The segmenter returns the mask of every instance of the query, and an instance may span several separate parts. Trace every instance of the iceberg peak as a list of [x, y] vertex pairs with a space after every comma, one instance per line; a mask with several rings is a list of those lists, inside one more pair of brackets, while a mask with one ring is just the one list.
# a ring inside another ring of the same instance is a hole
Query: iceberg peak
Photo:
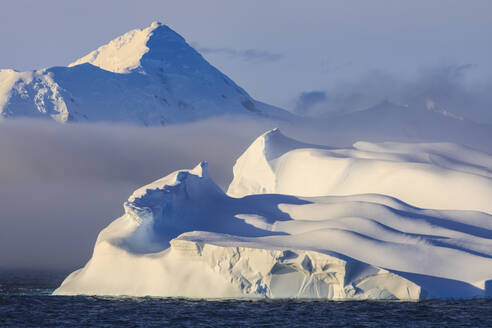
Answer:
[[151, 193], [155, 191], [168, 191], [181, 185], [188, 185], [192, 184], [209, 185], [219, 193], [223, 193], [217, 185], [210, 178], [208, 171], [208, 163], [205, 161], [201, 161], [197, 166], [190, 170], [178, 170], [164, 177], [142, 187], [136, 190], [129, 198], [125, 205], [143, 199]]
[[207, 161], [203, 161], [201, 162], [191, 170], [188, 172], [191, 174], [193, 174], [203, 178], [209, 178], [208, 169], [208, 163]]
[[286, 136], [281, 132], [279, 128], [275, 128], [266, 132], [256, 139], [250, 147], [251, 148], [256, 148], [253, 146], [257, 143], [261, 145], [262, 151], [264, 155], [268, 161], [275, 159], [281, 156], [285, 153], [295, 149], [308, 147], [313, 148], [317, 148], [326, 149], [330, 147], [315, 145], [302, 142]]
[[[253, 142], [247, 149], [237, 160], [233, 168], [233, 172], [234, 178], [228, 189], [227, 194], [233, 197], [240, 197], [254, 193], [275, 193], [277, 181], [272, 163], [285, 154], [293, 150], [303, 148], [326, 149], [330, 147], [309, 144], [301, 142], [286, 136], [281, 132], [279, 128], [274, 128], [264, 133]], [[255, 171], [255, 175], [250, 173]]]
[[[284, 152], [291, 149], [296, 143], [296, 141], [285, 136], [281, 132], [279, 128], [274, 128], [260, 135], [237, 160], [233, 168], [234, 179], [228, 189], [227, 194], [233, 197], [240, 197], [250, 193], [254, 190], [260, 188], [263, 193], [271, 193], [275, 188], [275, 178], [269, 162], [270, 160], [279, 156]], [[244, 175], [243, 172], [250, 170], [254, 168], [256, 175]]]
[[263, 137], [263, 138], [272, 136], [277, 135], [283, 135], [279, 128], [277, 127], [269, 130], [262, 134], [259, 138]]

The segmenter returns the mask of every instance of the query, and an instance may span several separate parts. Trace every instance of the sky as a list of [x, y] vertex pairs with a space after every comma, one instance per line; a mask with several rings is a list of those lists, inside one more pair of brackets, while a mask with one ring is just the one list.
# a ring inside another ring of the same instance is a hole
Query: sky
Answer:
[[[487, 0], [461, 1], [452, 0], [414, 1], [349, 0], [345, 1], [310, 0], [304, 1], [278, 0], [264, 1], [255, 0], [245, 1], [211, 0], [207, 1], [184, 1], [143, 0], [139, 1], [93, 0], [80, 1], [48, 0], [43, 1], [7, 0], [0, 3], [0, 40], [2, 52], [0, 67], [26, 70], [67, 64], [131, 29], [146, 27], [156, 20], [167, 24], [180, 34], [212, 63], [259, 100], [291, 110], [301, 109], [307, 93], [316, 92], [325, 93], [325, 107], [336, 111], [347, 106], [364, 107], [388, 97], [400, 102], [406, 101], [399, 90], [391, 89], [378, 90], [354, 103], [351, 95], [365, 93], [365, 88], [380, 85], [391, 86], [396, 79], [401, 86], [420, 82], [428, 72], [466, 68], [459, 77], [460, 91], [479, 90], [477, 97], [472, 91], [466, 98], [482, 98], [491, 91], [492, 79], [492, 2]], [[492, 123], [491, 115], [474, 115], [476, 120], [486, 119]], [[491, 103], [489, 98], [476, 101], [482, 105]], [[340, 99], [351, 98], [340, 105]], [[368, 83], [361, 85], [361, 79]]]

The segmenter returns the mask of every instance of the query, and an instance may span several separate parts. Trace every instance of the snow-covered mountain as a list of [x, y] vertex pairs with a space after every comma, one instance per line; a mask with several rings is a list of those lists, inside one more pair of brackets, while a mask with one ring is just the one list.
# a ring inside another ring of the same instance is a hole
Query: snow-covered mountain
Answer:
[[360, 140], [368, 140], [376, 142], [389, 141], [416, 142], [450, 142], [468, 146], [491, 153], [492, 149], [492, 125], [482, 124], [453, 114], [435, 105], [416, 103], [409, 105], [399, 105], [386, 100], [367, 109], [345, 113], [336, 114], [324, 119], [320, 118], [310, 121], [310, 126], [321, 128], [342, 139], [348, 139], [353, 142]]
[[194, 121], [217, 116], [244, 115], [248, 117], [273, 119], [278, 124], [282, 121], [293, 122], [298, 126], [327, 131], [335, 139], [353, 142], [357, 140], [420, 142], [443, 141], [467, 145], [487, 152], [491, 151], [492, 126], [474, 122], [452, 114], [436, 105], [416, 104], [405, 106], [384, 102], [368, 109], [335, 115], [328, 118], [302, 118], [281, 109], [257, 101], [225, 75], [211, 65], [178, 34], [165, 25], [156, 22], [147, 28], [130, 31], [65, 67], [55, 67], [28, 72], [19, 72], [12, 70], [0, 70], [0, 118], [48, 118], [60, 122], [114, 122], [144, 125], [163, 125]]
[[196, 120], [218, 115], [236, 114], [281, 119], [287, 119], [293, 115], [281, 109], [257, 101], [225, 75], [211, 65], [178, 34], [165, 25], [155, 22], [148, 28], [130, 31], [74, 62], [67, 67], [56, 67], [28, 72], [19, 72], [12, 70], [0, 70], [0, 118], [32, 117], [37, 118], [41, 117], [50, 118], [59, 122], [122, 122], [149, 125], [162, 125]]
[[[306, 144], [286, 137], [277, 130], [272, 130], [259, 137], [238, 160], [234, 168], [234, 179], [227, 195], [209, 178], [206, 162], [191, 170], [180, 170], [135, 191], [124, 205], [125, 213], [99, 234], [92, 257], [85, 267], [72, 273], [54, 293], [63, 294], [136, 295], [203, 297], [295, 297], [345, 299], [404, 299], [485, 297], [492, 295], [492, 209], [489, 201], [492, 197], [492, 156], [449, 144], [382, 144], [356, 143], [353, 148], [341, 149]], [[426, 210], [420, 206], [440, 208]]]

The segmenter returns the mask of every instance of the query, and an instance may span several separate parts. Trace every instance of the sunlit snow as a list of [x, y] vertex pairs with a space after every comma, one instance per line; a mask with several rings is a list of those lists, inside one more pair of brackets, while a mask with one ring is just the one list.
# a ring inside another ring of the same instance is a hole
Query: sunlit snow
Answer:
[[288, 138], [275, 129], [260, 136], [238, 159], [234, 169], [234, 178], [227, 195], [209, 177], [206, 163], [201, 163], [192, 170], [181, 170], [137, 190], [124, 204], [125, 214], [113, 222], [99, 234], [91, 260], [84, 267], [67, 277], [54, 294], [137, 295], [201, 297], [233, 297], [272, 298], [291, 297], [345, 299], [405, 299], [486, 297], [491, 295], [492, 263], [492, 209], [488, 201], [492, 198], [491, 156], [450, 144], [375, 144], [359, 142], [347, 150], [307, 144]]

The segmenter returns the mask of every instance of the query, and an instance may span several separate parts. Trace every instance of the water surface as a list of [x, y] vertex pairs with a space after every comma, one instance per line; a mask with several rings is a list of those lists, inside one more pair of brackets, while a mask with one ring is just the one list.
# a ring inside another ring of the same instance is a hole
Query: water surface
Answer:
[[66, 276], [66, 272], [10, 271], [1, 271], [0, 276], [0, 327], [87, 327], [91, 326], [104, 327], [242, 327], [257, 326], [274, 327], [284, 326], [297, 327], [379, 327], [383, 326], [404, 327], [492, 327], [492, 300], [400, 302], [376, 301], [331, 301], [309, 300], [198, 300], [167, 298], [154, 298], [71, 296], [50, 296], [51, 293]]

